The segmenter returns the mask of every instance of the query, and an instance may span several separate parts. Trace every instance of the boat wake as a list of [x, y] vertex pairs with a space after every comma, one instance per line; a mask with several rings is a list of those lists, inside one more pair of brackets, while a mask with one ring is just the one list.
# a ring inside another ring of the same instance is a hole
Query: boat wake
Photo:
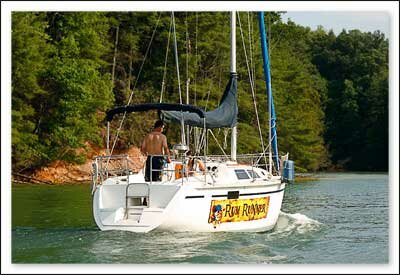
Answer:
[[306, 235], [310, 233], [314, 233], [321, 230], [323, 224], [304, 215], [299, 213], [291, 214], [280, 211], [278, 220], [274, 229], [268, 236], [273, 237], [279, 236], [280, 237], [285, 237], [290, 236], [294, 234], [298, 235]]

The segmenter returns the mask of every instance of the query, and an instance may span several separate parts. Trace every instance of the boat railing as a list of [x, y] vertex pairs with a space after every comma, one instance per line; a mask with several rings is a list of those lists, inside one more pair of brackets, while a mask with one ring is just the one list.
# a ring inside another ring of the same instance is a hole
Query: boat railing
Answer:
[[[262, 154], [264, 153], [255, 153], [253, 154], [241, 154], [236, 156], [236, 161], [238, 164], [249, 165], [255, 167], [257, 167], [267, 169], [269, 168], [268, 163], [269, 155], [268, 153]], [[231, 161], [231, 156], [229, 155], [208, 155], [207, 158], [208, 161], [219, 162], [226, 162]]]
[[[175, 180], [180, 179], [182, 184], [186, 181], [193, 171], [190, 171], [188, 166], [189, 162], [189, 159], [195, 156], [190, 156], [178, 155], [171, 158], [171, 162], [174, 162], [175, 164], [173, 169], [169, 168], [165, 159], [164, 160], [164, 164], [161, 169], [157, 169], [153, 168], [152, 163], [153, 165], [152, 158], [155, 157], [165, 157], [165, 155], [151, 155], [149, 163], [150, 163], [150, 167], [149, 171], [150, 175], [150, 185], [154, 181], [153, 176], [153, 172], [159, 172], [163, 175], [167, 175], [167, 181]], [[204, 182], [206, 182], [206, 178], [207, 174], [211, 174], [211, 172], [206, 170], [207, 171], [202, 171], [204, 176]]]
[[[218, 163], [225, 163], [231, 161], [231, 157], [227, 155], [207, 155], [206, 157], [198, 155], [199, 156], [178, 156], [174, 159], [170, 160], [182, 165], [178, 168], [174, 167], [174, 169], [168, 169], [165, 164], [161, 169], [154, 169], [152, 166], [152, 161], [150, 161], [150, 183], [154, 182], [152, 178], [153, 171], [157, 171], [161, 173], [171, 173], [179, 174], [183, 184], [185, 179], [187, 179], [193, 171], [189, 171], [188, 162], [190, 158], [196, 158], [204, 162], [205, 167], [205, 171], [199, 171], [204, 177], [204, 183], [207, 184], [207, 176], [215, 183], [215, 172], [214, 167], [208, 164], [217, 162]], [[236, 160], [237, 164], [244, 165], [248, 165], [252, 167], [252, 169], [257, 168], [261, 168], [269, 171], [269, 166], [268, 162], [269, 156], [267, 153], [257, 153], [253, 154], [243, 154], [237, 155]], [[151, 157], [158, 157], [163, 155], [154, 155]], [[253, 180], [257, 179], [254, 177], [255, 173], [252, 173], [253, 177]], [[169, 181], [173, 176], [168, 176]]]
[[[138, 167], [138, 163], [142, 163], [141, 168], [143, 167], [144, 163], [143, 157], [131, 157], [125, 154], [123, 155], [114, 155], [110, 156], [108, 155], [95, 157], [92, 163], [92, 180], [94, 187], [98, 184], [100, 184], [106, 180], [111, 177], [124, 176], [128, 177], [130, 175], [139, 172], [132, 168], [132, 164], [136, 164]], [[171, 162], [178, 162], [179, 166], [175, 166], [174, 169], [170, 169], [166, 164], [166, 162], [163, 164], [161, 169], [159, 169], [152, 167], [152, 157], [166, 157], [163, 155], [151, 155], [149, 163], [150, 163], [149, 175], [150, 177], [150, 183], [154, 182], [153, 176], [153, 172], [158, 172], [166, 174], [168, 179], [172, 179], [172, 176], [182, 174], [182, 182], [187, 175], [187, 157], [179, 158], [171, 158]]]
[[130, 157], [125, 154], [123, 155], [109, 155], [99, 156], [95, 157], [92, 163], [92, 181], [94, 185], [99, 184], [104, 181], [110, 177], [121, 176], [126, 176], [133, 172], [129, 167]]
[[[122, 176], [126, 176], [127, 183], [129, 175], [139, 172], [132, 168], [132, 164], [143, 163], [143, 157], [131, 157], [126, 154], [122, 155], [108, 155], [95, 157], [92, 164], [92, 182], [93, 186], [92, 191], [94, 191], [97, 185], [102, 183], [110, 177]], [[207, 177], [210, 177], [214, 182], [214, 171], [206, 164], [213, 163], [225, 163], [231, 160], [230, 156], [226, 155], [209, 155], [205, 158], [204, 156], [180, 156], [172, 157], [171, 161], [181, 165], [176, 165], [172, 168], [164, 163], [161, 169], [152, 168], [152, 157], [164, 157], [166, 156], [158, 155], [152, 155], [151, 157], [149, 173], [150, 175], [150, 184], [154, 182], [153, 176], [153, 172], [159, 172], [163, 175], [167, 175], [167, 181], [174, 179], [181, 179], [183, 184], [184, 180], [190, 176], [190, 172], [188, 168], [188, 159], [194, 157], [203, 161], [206, 167], [206, 171], [200, 171], [204, 177], [204, 182], [207, 183]], [[242, 154], [237, 156], [236, 162], [239, 164], [248, 165], [254, 168], [257, 167], [269, 171], [268, 162], [266, 163], [269, 157], [268, 154]]]

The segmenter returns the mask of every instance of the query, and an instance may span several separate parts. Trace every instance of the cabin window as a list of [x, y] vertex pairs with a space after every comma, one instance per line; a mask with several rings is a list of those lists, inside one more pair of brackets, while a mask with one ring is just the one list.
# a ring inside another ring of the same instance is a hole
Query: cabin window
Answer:
[[245, 179], [249, 179], [250, 178], [249, 176], [244, 169], [235, 169], [235, 171], [236, 175], [239, 180]]
[[255, 178], [260, 178], [260, 177], [255, 171], [251, 170], [247, 170], [247, 171], [250, 176], [250, 177]]

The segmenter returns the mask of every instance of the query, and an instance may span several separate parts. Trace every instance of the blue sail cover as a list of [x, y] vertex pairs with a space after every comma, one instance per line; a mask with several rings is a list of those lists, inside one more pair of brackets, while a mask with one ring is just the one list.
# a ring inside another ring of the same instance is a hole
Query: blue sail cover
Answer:
[[[230, 79], [226, 87], [223, 95], [219, 105], [217, 108], [211, 111], [205, 112], [205, 128], [209, 129], [218, 128], [231, 128], [237, 124], [238, 107], [237, 102], [237, 73], [231, 73]], [[188, 112], [174, 111], [161, 111], [161, 118], [165, 119], [168, 122], [173, 122], [180, 123], [183, 115], [184, 124], [201, 128], [204, 128], [204, 121], [197, 114]]]
[[265, 76], [268, 95], [268, 100], [270, 105], [271, 113], [271, 121], [270, 121], [272, 145], [273, 153], [274, 153], [273, 158], [275, 163], [276, 171], [280, 171], [278, 151], [277, 143], [276, 120], [275, 110], [273, 101], [271, 81], [270, 68], [269, 60], [268, 47], [264, 22], [264, 12], [259, 12], [259, 25], [261, 40], [262, 52], [263, 58], [264, 72]]

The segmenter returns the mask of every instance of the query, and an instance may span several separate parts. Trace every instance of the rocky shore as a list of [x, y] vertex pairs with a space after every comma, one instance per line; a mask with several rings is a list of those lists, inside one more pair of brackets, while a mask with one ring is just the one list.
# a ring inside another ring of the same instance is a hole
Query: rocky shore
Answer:
[[[38, 181], [54, 184], [83, 183], [88, 183], [91, 181], [92, 165], [93, 158], [96, 156], [106, 155], [105, 150], [94, 147], [90, 147], [90, 151], [86, 151], [87, 155], [87, 159], [85, 163], [81, 164], [73, 164], [58, 160], [51, 163], [46, 167], [43, 167], [35, 171], [30, 177]], [[130, 169], [133, 171], [139, 171], [144, 165], [146, 158], [141, 154], [140, 149], [136, 147], [129, 148], [131, 149], [114, 152], [113, 154], [127, 154], [132, 161], [128, 164]]]

